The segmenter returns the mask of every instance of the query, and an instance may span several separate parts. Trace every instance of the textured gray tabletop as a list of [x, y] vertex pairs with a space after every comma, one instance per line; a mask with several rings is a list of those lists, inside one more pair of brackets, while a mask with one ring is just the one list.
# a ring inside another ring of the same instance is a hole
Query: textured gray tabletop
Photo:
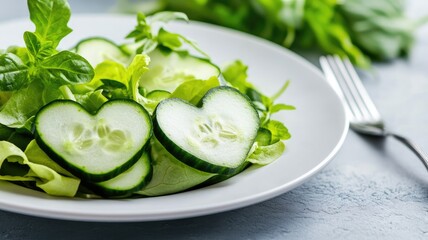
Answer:
[[[138, 239], [142, 238], [203, 239], [428, 239], [428, 174], [423, 166], [409, 150], [392, 139], [381, 141], [364, 138], [354, 133], [350, 132], [340, 152], [328, 166], [313, 178], [299, 187], [276, 198], [245, 208], [223, 213], [201, 217], [170, 221], [134, 223], [95, 223], [64, 221], [39, 218], [0, 211], [0, 239]], [[364, 74], [364, 83], [387, 121], [389, 127], [411, 138], [428, 152], [428, 26], [419, 31], [416, 45], [409, 58], [375, 65], [372, 71]], [[74, 13], [101, 12], [108, 12], [114, 4], [114, 0], [69, 0]], [[0, 0], [0, 22], [26, 16], [26, 0]], [[428, 1], [412, 0], [409, 4], [408, 13], [415, 17], [428, 13]], [[314, 62], [317, 56], [309, 55], [305, 56]]]

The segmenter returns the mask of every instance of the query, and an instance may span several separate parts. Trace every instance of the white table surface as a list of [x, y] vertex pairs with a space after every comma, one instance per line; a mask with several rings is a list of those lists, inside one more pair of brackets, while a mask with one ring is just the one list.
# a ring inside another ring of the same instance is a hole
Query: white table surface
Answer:
[[[340, 152], [328, 166], [313, 178], [299, 187], [276, 198], [245, 208], [218, 214], [188, 219], [154, 222], [128, 223], [95, 223], [66, 221], [40, 218], [0, 211], [0, 239], [156, 239], [328, 239], [428, 239], [428, 172], [414, 155], [401, 144], [392, 139], [381, 141], [366, 138], [350, 132]], [[411, 138], [428, 152], [428, 26], [418, 31], [416, 44], [408, 59], [401, 59], [386, 63], [375, 63], [373, 70], [363, 74], [364, 83], [387, 122], [387, 126]], [[103, 13], [112, 11], [115, 0], [69, 0], [74, 13]], [[0, 22], [27, 16], [26, 0], [0, 0]], [[416, 17], [428, 14], [428, 2], [419, 0], [411, 0], [407, 10], [410, 16]], [[316, 64], [317, 55], [312, 54], [303, 55]], [[1, 37], [8, 33], [0, 33]]]

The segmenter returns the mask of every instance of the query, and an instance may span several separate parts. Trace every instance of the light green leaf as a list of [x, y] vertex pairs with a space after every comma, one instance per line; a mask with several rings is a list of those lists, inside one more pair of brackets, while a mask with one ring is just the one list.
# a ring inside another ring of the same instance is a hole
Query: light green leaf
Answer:
[[11, 143], [4, 141], [0, 141], [0, 167], [5, 162], [20, 164], [20, 165], [27, 166], [29, 170], [23, 175], [21, 171], [18, 175], [0, 175], [0, 180], [15, 181], [34, 181], [39, 188], [51, 195], [72, 197], [76, 194], [81, 180], [71, 177], [63, 176], [47, 166], [35, 163], [28, 159], [24, 152]]
[[63, 168], [54, 161], [40, 148], [35, 140], [32, 140], [28, 145], [25, 150], [24, 152], [29, 160], [34, 163], [46, 166], [56, 172], [65, 176], [74, 177], [72, 174]]
[[148, 38], [144, 38], [140, 43], [141, 45], [138, 49], [137, 47], [136, 53], [140, 53], [147, 54], [151, 52], [156, 49], [157, 45], [158, 47], [158, 42]]
[[99, 83], [97, 84], [93, 84], [96, 85], [101, 84], [102, 80], [106, 79], [110, 80], [114, 80], [125, 85], [126, 86], [128, 85], [128, 81], [127, 70], [123, 64], [109, 60], [106, 60], [96, 66], [94, 79], [91, 81]]
[[220, 85], [219, 81], [217, 77], [211, 77], [210, 79], [206, 80], [195, 80], [187, 81], [178, 86], [175, 91], [171, 94], [171, 98], [179, 98], [189, 102], [195, 105], [199, 102], [206, 93], [209, 90]]
[[158, 33], [158, 35], [157, 39], [160, 44], [170, 49], [179, 49], [182, 45], [182, 43], [178, 34], [172, 33], [167, 31], [163, 28], [161, 28]]
[[259, 146], [263, 146], [270, 145], [272, 141], [272, 134], [268, 129], [264, 128], [260, 127], [262, 128], [259, 128], [255, 141]]
[[286, 140], [290, 138], [291, 136], [288, 130], [283, 123], [275, 120], [270, 120], [264, 127], [268, 129], [271, 132], [272, 136], [272, 143], [275, 143], [281, 140]]
[[151, 114], [154, 112], [157, 106], [161, 101], [170, 97], [172, 95], [169, 92], [161, 90], [156, 90], [144, 95], [142, 95], [142, 94], [138, 96], [138, 102], [142, 105], [143, 105], [146, 110]]
[[13, 46], [9, 46], [6, 52], [7, 53], [11, 53], [17, 56], [23, 63], [25, 65], [29, 66], [30, 60], [30, 54], [27, 48], [23, 47]]
[[0, 123], [8, 127], [15, 128], [19, 128], [23, 127], [30, 118], [36, 114], [40, 107], [44, 105], [43, 98], [42, 100], [43, 87], [41, 83], [37, 82], [33, 82], [26, 88], [20, 89], [14, 93], [2, 108], [0, 112]]
[[161, 22], [166, 23], [170, 21], [177, 20], [183, 20], [187, 22], [189, 21], [189, 20], [186, 14], [182, 12], [174, 12], [168, 11], [164, 11], [162, 12], [156, 13], [145, 18], [149, 24], [156, 22]]
[[102, 90], [102, 94], [109, 99], [126, 99], [130, 98], [128, 91], [127, 86], [121, 82], [119, 82], [115, 80], [103, 79], [102, 82], [104, 84], [97, 89]]
[[93, 113], [97, 111], [101, 106], [103, 104], [109, 100], [102, 94], [102, 90], [95, 90], [97, 91], [87, 93], [85, 94], [77, 94], [75, 95], [76, 101], [82, 105], [87, 111]]
[[264, 146], [258, 146], [256, 142], [255, 150], [252, 153], [252, 154], [245, 160], [254, 164], [262, 165], [266, 165], [271, 163], [277, 159], [282, 156], [282, 155], [285, 150], [285, 144], [281, 141], [279, 141], [275, 143], [270, 145]]
[[138, 87], [139, 81], [142, 75], [147, 71], [148, 71], [148, 66], [150, 62], [150, 58], [145, 54], [137, 54], [134, 58], [131, 63], [128, 67], [127, 69], [127, 73], [129, 81], [128, 84], [128, 88], [131, 94], [130, 94], [134, 100], [137, 100], [138, 92]]
[[28, 31], [24, 33], [24, 40], [28, 50], [30, 53], [32, 58], [32, 62], [39, 61], [51, 55], [57, 51], [53, 48], [51, 41], [44, 41], [42, 42], [36, 34]]
[[28, 8], [30, 12], [30, 18], [36, 27], [35, 33], [44, 41], [51, 41], [53, 48], [56, 48], [61, 40], [72, 31], [67, 25], [71, 15], [70, 7], [69, 6], [67, 0], [27, 0]]
[[228, 82], [234, 87], [241, 91], [242, 93], [246, 93], [248, 86], [249, 88], [249, 84], [247, 81], [247, 76], [248, 78], [247, 72], [248, 68], [242, 61], [238, 60], [233, 62], [226, 66], [222, 72], [223, 76], [227, 82]]
[[28, 72], [29, 72], [28, 68], [22, 61], [19, 57], [12, 53], [7, 53], [0, 56], [0, 91], [11, 91], [20, 89], [28, 84]]
[[151, 145], [152, 146], [151, 155], [152, 153], [153, 175], [152, 179], [147, 186], [137, 193], [146, 196], [156, 196], [177, 193], [198, 185], [199, 185], [217, 174], [203, 172], [188, 166], [175, 158], [154, 138]]
[[137, 18], [137, 26], [125, 38], [133, 38], [136, 43], [141, 44], [137, 49], [137, 53], [145, 53], [147, 54], [154, 50], [159, 45], [161, 45], [172, 50], [181, 50], [185, 51], [189, 49], [180, 49], [185, 43], [191, 48], [195, 50], [207, 58], [209, 58], [209, 56], [197, 46], [197, 44], [184, 36], [179, 34], [167, 31], [163, 27], [164, 24], [170, 21], [177, 20], [181, 20], [188, 21], [187, 15], [181, 12], [169, 12], [165, 11], [156, 13], [147, 17], [143, 13], [138, 13]]
[[272, 106], [270, 110], [272, 114], [283, 110], [295, 110], [296, 108], [294, 106], [286, 104], [278, 103], [280, 104], [276, 104]]

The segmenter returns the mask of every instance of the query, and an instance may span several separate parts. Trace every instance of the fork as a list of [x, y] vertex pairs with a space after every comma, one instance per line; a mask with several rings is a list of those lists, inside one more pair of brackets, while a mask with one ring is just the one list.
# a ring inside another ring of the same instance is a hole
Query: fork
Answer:
[[380, 114], [367, 92], [351, 62], [346, 58], [342, 59], [338, 56], [322, 56], [320, 59], [320, 63], [326, 78], [329, 83], [342, 99], [346, 106], [350, 122], [350, 127], [356, 132], [366, 135], [380, 137], [386, 137], [390, 136], [405, 144], [408, 147], [415, 153], [422, 162], [428, 171], [428, 157], [420, 148], [408, 139], [396, 133], [387, 130]]

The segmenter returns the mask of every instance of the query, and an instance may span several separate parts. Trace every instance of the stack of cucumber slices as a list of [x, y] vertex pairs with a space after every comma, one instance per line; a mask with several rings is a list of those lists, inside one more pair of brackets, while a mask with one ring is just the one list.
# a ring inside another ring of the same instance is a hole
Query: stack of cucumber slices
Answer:
[[[229, 178], [241, 172], [252, 164], [265, 165], [280, 157], [286, 148], [283, 141], [291, 137], [283, 123], [272, 119], [273, 114], [282, 110], [290, 110], [295, 108], [275, 101], [287, 87], [288, 81], [272, 98], [263, 94], [247, 80], [247, 66], [238, 60], [220, 69], [194, 42], [179, 34], [166, 30], [165, 24], [172, 20], [188, 20], [183, 13], [163, 12], [148, 16], [138, 15], [136, 28], [125, 38], [134, 40], [120, 45], [103, 37], [93, 37], [82, 40], [71, 50], [61, 51], [56, 49], [61, 39], [71, 31], [67, 25], [70, 15], [69, 5], [66, 0], [28, 0], [31, 19], [36, 26], [35, 32], [24, 33], [25, 47], [10, 47], [0, 52], [0, 147], [3, 156], [0, 160], [0, 179], [18, 182], [24, 186], [43, 191], [51, 195], [66, 196], [119, 198], [141, 196], [147, 197], [171, 194], [209, 185]], [[54, 28], [50, 19], [42, 17], [47, 14], [57, 20]]]
[[115, 195], [125, 195], [136, 190], [140, 190], [150, 179], [151, 173], [150, 155], [145, 152], [152, 133], [152, 124], [150, 116], [142, 106], [130, 100], [115, 100], [106, 102], [95, 115], [89, 113], [79, 104], [73, 101], [65, 100], [57, 100], [41, 108], [36, 116], [34, 124], [37, 144], [53, 159], [59, 164], [73, 174], [94, 187], [95, 191], [104, 196]]
[[161, 101], [158, 105], [152, 119], [143, 106], [132, 100], [109, 100], [94, 114], [88, 113], [78, 102], [67, 100], [56, 100], [41, 108], [35, 118], [34, 125], [37, 144], [57, 163], [80, 179], [96, 193], [102, 196], [125, 196], [141, 190], [151, 180], [152, 170], [149, 143], [153, 133], [161, 145], [176, 159], [188, 166], [203, 172], [214, 174], [231, 175], [242, 169], [248, 154], [256, 138], [260, 124], [259, 116], [250, 99], [232, 87], [223, 86], [210, 89], [202, 99], [199, 107], [178, 98], [171, 98]]

